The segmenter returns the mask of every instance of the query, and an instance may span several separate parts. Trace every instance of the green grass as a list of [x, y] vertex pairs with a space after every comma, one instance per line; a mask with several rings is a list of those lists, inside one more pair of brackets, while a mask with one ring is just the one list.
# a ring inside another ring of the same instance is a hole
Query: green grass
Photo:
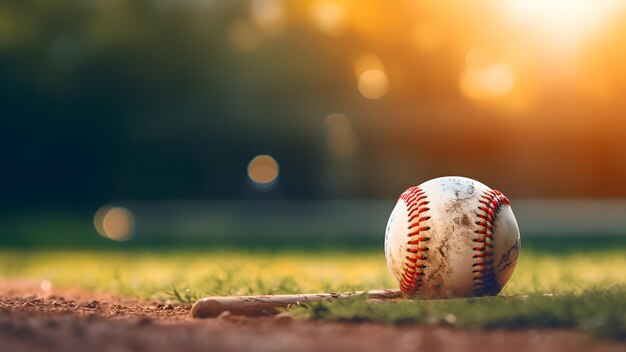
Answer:
[[363, 321], [376, 321], [397, 324], [415, 323], [424, 324], [441, 324], [472, 329], [487, 328], [575, 328], [592, 332], [597, 335], [620, 339], [626, 339], [626, 285], [617, 285], [612, 287], [591, 289], [578, 293], [566, 292], [555, 295], [551, 294], [538, 294], [440, 300], [403, 300], [396, 302], [369, 302], [363, 297], [342, 301], [316, 303], [306, 308], [297, 308], [293, 310], [296, 316], [322, 320], [332, 320], [358, 322]]
[[[248, 251], [208, 248], [204, 250], [177, 249], [149, 251], [127, 250], [30, 250], [0, 249], [0, 277], [48, 280], [57, 288], [71, 287], [145, 298], [190, 302], [204, 295], [232, 295], [351, 291], [396, 287], [388, 272], [382, 250], [306, 250]], [[347, 301], [316, 304], [304, 309], [295, 309], [294, 314], [314, 319], [359, 321], [370, 320], [397, 323], [448, 324], [468, 328], [573, 327], [623, 339], [626, 333], [626, 246], [621, 242], [590, 246], [559, 246], [558, 241], [549, 245], [538, 242], [524, 247], [515, 273], [499, 297], [429, 301], [404, 300], [396, 303], [372, 303], [359, 298]]]

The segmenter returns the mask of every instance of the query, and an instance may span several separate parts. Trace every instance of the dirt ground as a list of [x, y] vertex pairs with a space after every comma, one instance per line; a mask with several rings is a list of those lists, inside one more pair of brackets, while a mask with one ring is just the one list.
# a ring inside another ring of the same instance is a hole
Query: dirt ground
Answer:
[[39, 281], [25, 280], [0, 280], [0, 352], [39, 351], [114, 351], [118, 352], [135, 351], [311, 351], [460, 351], [478, 348], [482, 351], [625, 351], [625, 344], [614, 341], [596, 339], [576, 331], [562, 330], [504, 330], [470, 331], [438, 326], [418, 326], [414, 325], [394, 326], [372, 323], [327, 323], [295, 320], [284, 314], [275, 317], [249, 318], [230, 316], [199, 320], [190, 318], [190, 306], [138, 300], [74, 290], [54, 290]]

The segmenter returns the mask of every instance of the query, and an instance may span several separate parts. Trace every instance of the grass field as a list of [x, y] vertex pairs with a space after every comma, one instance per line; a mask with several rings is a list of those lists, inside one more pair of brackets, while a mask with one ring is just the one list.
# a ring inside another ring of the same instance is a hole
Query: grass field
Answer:
[[[204, 295], [235, 295], [349, 291], [396, 287], [387, 269], [383, 254], [378, 249], [353, 251], [316, 249], [308, 251], [301, 249], [266, 251], [242, 251], [223, 249], [192, 250], [188, 249], [147, 251], [129, 250], [84, 250], [80, 251], [14, 250], [0, 250], [0, 276], [7, 278], [32, 278], [50, 281], [57, 288], [77, 288], [145, 298], [166, 299], [188, 303]], [[623, 242], [559, 247], [558, 242], [547, 245], [536, 243], [524, 248], [514, 275], [499, 297], [432, 301], [402, 301], [395, 303], [371, 303], [359, 298], [343, 302], [317, 304], [307, 308], [294, 310], [294, 314], [310, 318], [354, 321], [373, 320], [395, 323], [407, 322], [449, 324], [464, 327], [575, 327], [618, 338], [626, 338], [626, 249]]]

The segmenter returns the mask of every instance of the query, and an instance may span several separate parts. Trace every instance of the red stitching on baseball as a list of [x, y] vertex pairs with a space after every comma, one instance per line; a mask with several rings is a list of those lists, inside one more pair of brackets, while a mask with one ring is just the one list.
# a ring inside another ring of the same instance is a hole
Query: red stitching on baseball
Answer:
[[430, 238], [421, 234], [431, 229], [429, 226], [423, 226], [423, 223], [431, 218], [426, 212], [431, 209], [425, 206], [431, 203], [426, 200], [427, 196], [421, 188], [417, 187], [411, 187], [404, 192], [399, 198], [405, 202], [407, 207], [408, 217], [408, 223], [407, 230], [411, 230], [407, 235], [410, 239], [407, 243], [407, 254], [403, 267], [403, 272], [401, 276], [400, 285], [401, 291], [409, 295], [414, 295], [418, 290], [421, 285], [424, 274], [423, 269], [427, 268], [424, 262], [428, 258], [421, 253], [428, 252], [428, 247], [424, 244], [430, 240]]
[[474, 295], [478, 296], [489, 295], [495, 295], [501, 290], [496, 279], [494, 270], [493, 249], [494, 236], [493, 233], [496, 219], [498, 214], [503, 206], [510, 206], [509, 200], [500, 192], [496, 190], [491, 190], [482, 195], [479, 203], [483, 205], [478, 207], [481, 213], [476, 214], [479, 220], [475, 222], [480, 228], [473, 232], [479, 236], [472, 241], [483, 245], [472, 248], [477, 253], [472, 257], [476, 259], [473, 265]]

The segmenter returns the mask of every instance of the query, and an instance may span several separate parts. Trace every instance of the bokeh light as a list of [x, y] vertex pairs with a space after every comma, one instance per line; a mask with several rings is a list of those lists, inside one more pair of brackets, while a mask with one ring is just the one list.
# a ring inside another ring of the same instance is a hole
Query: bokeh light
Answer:
[[468, 52], [466, 56], [466, 68], [461, 74], [459, 80], [460, 91], [469, 98], [478, 100], [503, 97], [510, 93], [515, 86], [517, 78], [513, 67], [501, 60], [496, 60], [485, 48], [475, 48]]
[[358, 148], [358, 140], [349, 120], [345, 115], [338, 113], [334, 113], [327, 116], [324, 121], [323, 124], [326, 130], [326, 142], [329, 152], [336, 157], [347, 157], [355, 154]]
[[343, 6], [333, 1], [317, 1], [310, 6], [309, 12], [309, 16], [314, 25], [322, 32], [328, 35], [336, 36], [342, 34], [346, 30], [347, 12]]
[[272, 156], [263, 154], [265, 155], [259, 155], [253, 158], [249, 163], [247, 168], [248, 178], [255, 189], [263, 191], [272, 189], [277, 184], [279, 173], [279, 166], [276, 160]]
[[252, 0], [250, 3], [250, 16], [258, 26], [260, 28], [266, 33], [274, 35], [279, 33], [283, 28], [286, 22], [285, 15], [285, 11], [281, 0]]
[[42, 282], [41, 280], [40, 286], [41, 290], [45, 292], [50, 292], [52, 288], [52, 284], [51, 282], [47, 280], [43, 280]]
[[467, 67], [477, 67], [481, 68], [486, 66], [493, 61], [492, 56], [493, 56], [488, 49], [481, 47], [476, 47], [467, 52], [465, 56], [465, 63]]
[[479, 99], [491, 97], [498, 97], [508, 94], [514, 87], [516, 78], [514, 72], [511, 67], [505, 64], [497, 64], [482, 68], [471, 67], [465, 70], [461, 76], [460, 81], [460, 86], [463, 93], [467, 96], [474, 99]]
[[360, 92], [363, 96], [369, 99], [375, 100], [381, 98], [387, 94], [389, 88], [389, 84], [387, 76], [383, 71], [376, 69], [372, 69], [364, 72], [359, 76], [357, 85]]
[[117, 206], [116, 207], [102, 206], [96, 213], [94, 217], [94, 225], [98, 233], [104, 237], [116, 241], [126, 241], [132, 236], [135, 226], [134, 216], [131, 211], [125, 208]]

